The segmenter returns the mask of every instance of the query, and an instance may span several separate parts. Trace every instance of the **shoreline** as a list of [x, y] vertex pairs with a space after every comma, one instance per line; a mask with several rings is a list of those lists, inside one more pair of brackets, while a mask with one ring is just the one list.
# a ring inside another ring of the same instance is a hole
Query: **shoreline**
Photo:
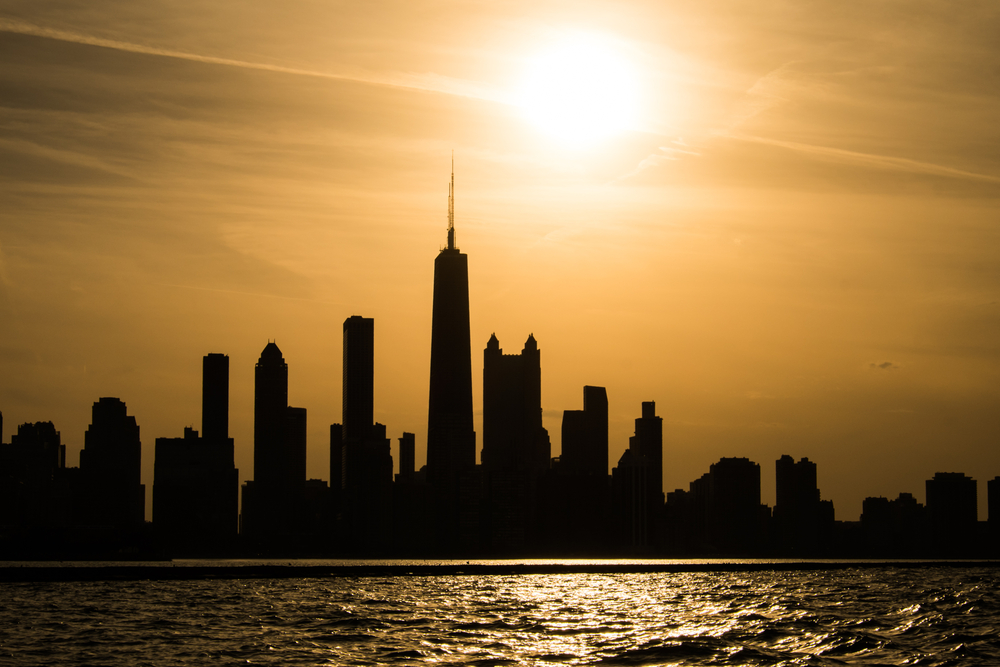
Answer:
[[422, 564], [335, 564], [331, 565], [238, 563], [209, 565], [177, 563], [149, 565], [121, 564], [40, 565], [30, 564], [0, 563], [0, 583], [128, 581], [149, 580], [154, 581], [327, 578], [486, 576], [597, 574], [713, 573], [718, 572], [780, 572], [860, 569], [977, 568], [1000, 568], [1000, 561], [985, 560], [953, 561], [894, 560], [890, 561], [826, 561], [744, 562], [724, 561], [680, 562], [674, 561], [634, 563], [529, 563], [517, 562]]

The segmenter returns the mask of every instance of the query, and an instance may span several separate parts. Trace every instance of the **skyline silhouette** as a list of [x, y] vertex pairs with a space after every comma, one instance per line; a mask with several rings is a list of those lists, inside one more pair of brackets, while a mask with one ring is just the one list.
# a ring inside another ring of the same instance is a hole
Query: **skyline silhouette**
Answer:
[[[773, 509], [762, 501], [761, 465], [745, 457], [722, 457], [687, 487], [664, 493], [664, 424], [654, 401], [643, 401], [628, 446], [610, 472], [607, 388], [583, 386], [583, 410], [564, 409], [561, 427], [562, 452], [555, 457], [542, 418], [541, 353], [532, 333], [519, 354], [504, 354], [494, 333], [483, 348], [483, 435], [480, 449], [473, 427], [469, 260], [455, 245], [454, 166], [449, 184], [447, 243], [435, 259], [426, 464], [417, 470], [414, 433], [400, 435], [396, 477], [387, 426], [375, 421], [375, 320], [354, 314], [342, 322], [342, 420], [329, 426], [329, 480], [308, 478], [307, 409], [289, 406], [289, 367], [276, 343], [268, 340], [254, 368], [254, 477], [241, 485], [229, 428], [229, 356], [208, 352], [202, 363], [202, 434], [186, 426], [182, 438], [156, 437], [152, 508], [147, 508], [142, 484], [140, 427], [119, 398], [103, 397], [95, 401], [78, 468], [68, 467], [61, 437], [51, 422], [23, 423], [9, 445], [0, 441], [0, 553], [9, 558], [319, 555], [470, 557], [509, 556], [590, 557], [611, 556], [984, 557], [1000, 550], [1000, 515], [979, 521], [977, 481], [963, 473], [939, 472], [926, 481], [926, 505], [904, 491], [896, 501], [867, 496], [860, 521], [837, 521], [834, 502], [822, 499], [816, 462], [784, 455], [775, 462], [776, 502]], [[986, 485], [991, 509], [1000, 485], [999, 475]], [[145, 510], [152, 509], [153, 523], [144, 522]]]
[[377, 320], [374, 421], [390, 426], [389, 439], [413, 432], [417, 461], [426, 457], [434, 272], [428, 260], [446, 243], [444, 193], [452, 149], [459, 163], [459, 248], [470, 256], [473, 431], [483, 436], [480, 349], [494, 332], [509, 353], [532, 333], [545, 353], [541, 405], [554, 456], [562, 453], [562, 411], [579, 408], [583, 385], [607, 388], [609, 466], [626, 452], [640, 403], [655, 400], [670, 454], [663, 488], [683, 488], [719, 459], [746, 456], [762, 464], [763, 501], [775, 504], [772, 461], [787, 453], [819, 463], [819, 483], [841, 517], [860, 517], [864, 498], [906, 492], [923, 499], [925, 479], [947, 451], [952, 469], [988, 479], [1000, 469], [997, 247], [994, 237], [1000, 191], [996, 41], [1000, 18], [986, 5], [951, 11], [937, 0], [910, 5], [811, 6], [797, 11], [727, 2], [691, 5], [582, 2], [572, 11], [543, 4], [395, 8], [390, 21], [372, 5], [337, 7], [296, 1], [250, 13], [231, 7], [98, 3], [13, 3], [0, 8], [0, 81], [6, 102], [0, 109], [0, 401], [7, 440], [20, 424], [53, 420], [74, 463], [96, 399], [118, 396], [142, 426], [142, 480], [150, 506], [155, 437], [183, 438], [184, 426], [205, 434], [199, 411], [200, 359], [209, 351], [230, 355], [230, 431], [242, 484], [253, 475], [253, 367], [265, 342], [276, 341], [291, 369], [289, 405], [307, 407], [307, 479], [329, 478], [329, 426], [342, 418], [341, 325], [354, 313]]

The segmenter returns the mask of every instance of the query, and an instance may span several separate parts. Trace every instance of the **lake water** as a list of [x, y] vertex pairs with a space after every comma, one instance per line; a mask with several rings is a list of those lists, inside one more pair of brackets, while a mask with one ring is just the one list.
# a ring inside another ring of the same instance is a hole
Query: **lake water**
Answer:
[[387, 576], [254, 579], [145, 580], [0, 584], [0, 665], [406, 665], [432, 662], [471, 665], [1000, 665], [1000, 570], [974, 567], [876, 568], [796, 571], [501, 575]]

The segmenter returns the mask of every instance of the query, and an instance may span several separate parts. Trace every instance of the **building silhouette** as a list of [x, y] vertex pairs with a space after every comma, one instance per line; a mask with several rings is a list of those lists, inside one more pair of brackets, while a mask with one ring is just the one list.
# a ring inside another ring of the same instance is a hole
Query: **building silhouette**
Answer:
[[828, 546], [828, 542], [832, 536], [834, 513], [832, 502], [822, 501], [817, 482], [817, 466], [806, 457], [797, 462], [789, 455], [784, 455], [776, 461], [776, 502], [773, 513], [773, 537], [777, 550], [784, 555], [806, 556], [815, 555]]
[[405, 483], [413, 482], [416, 474], [415, 461], [415, 433], [404, 432], [398, 439], [399, 449], [399, 472], [397, 478], [398, 481]]
[[80, 465], [82, 489], [80, 523], [89, 528], [123, 531], [139, 529], [144, 525], [145, 499], [145, 487], [141, 482], [141, 452], [140, 431], [135, 418], [127, 414], [127, 405], [116, 397], [103, 397], [93, 404], [92, 421], [85, 435], [85, 444], [80, 453]]
[[373, 423], [374, 406], [374, 319], [352, 316], [343, 323], [343, 400], [341, 460], [341, 512], [347, 549], [357, 552], [384, 551], [391, 543], [392, 511], [392, 463], [390, 444], [384, 424]]
[[211, 353], [203, 357], [202, 416], [202, 431], [201, 435], [204, 440], [212, 442], [223, 441], [229, 438], [229, 357], [225, 354]]
[[978, 508], [977, 484], [976, 480], [961, 473], [937, 472], [932, 479], [926, 481], [926, 501], [928, 524], [933, 554], [942, 556], [957, 555], [970, 551], [975, 545], [977, 536]]
[[987, 482], [988, 504], [987, 535], [987, 542], [989, 553], [992, 557], [1000, 552], [1000, 476], [997, 476]]
[[566, 472], [603, 477], [607, 476], [609, 456], [608, 443], [608, 400], [605, 387], [585, 386], [583, 390], [583, 410], [564, 410], [562, 425], [562, 449], [559, 466]]
[[188, 555], [206, 555], [223, 554], [235, 547], [239, 523], [239, 480], [234, 461], [234, 440], [228, 437], [229, 379], [229, 359], [227, 355], [211, 353], [203, 358], [202, 409], [203, 432], [201, 436], [192, 428], [186, 427], [182, 438], [156, 438], [155, 443], [153, 498], [153, 522], [158, 544], [166, 553]]
[[539, 548], [543, 553], [585, 556], [607, 553], [610, 542], [610, 507], [609, 503], [610, 481], [608, 473], [608, 402], [605, 387], [584, 386], [584, 410], [564, 410], [562, 424], [562, 451], [560, 456], [553, 459], [551, 469], [544, 476], [539, 490], [540, 536]]
[[435, 259], [434, 274], [427, 452], [427, 481], [431, 488], [432, 500], [430, 511], [434, 525], [435, 541], [444, 551], [474, 544], [478, 530], [477, 510], [479, 485], [475, 478], [476, 440], [473, 421], [472, 377], [469, 303], [468, 258], [456, 245], [454, 219], [454, 170], [449, 188], [447, 243]]
[[24, 530], [34, 531], [68, 527], [74, 523], [75, 500], [74, 495], [77, 470], [65, 468], [65, 446], [61, 441], [61, 436], [52, 422], [21, 423], [8, 444], [0, 443], [0, 553], [4, 552], [4, 542], [20, 540]]
[[548, 433], [542, 424], [540, 352], [532, 334], [528, 336], [521, 354], [504, 354], [494, 333], [484, 349], [483, 396], [483, 439], [482, 460], [485, 500], [483, 516], [484, 546], [492, 553], [520, 553], [527, 549], [536, 526], [537, 483], [540, 476], [549, 466], [551, 447]]
[[635, 435], [630, 437], [629, 444], [612, 473], [612, 493], [614, 505], [615, 525], [618, 532], [618, 542], [630, 552], [651, 551], [660, 541], [664, 499], [662, 488], [662, 418], [655, 415], [655, 401], [641, 403], [642, 416], [635, 420]]
[[864, 499], [860, 518], [861, 530], [859, 552], [870, 557], [911, 557], [928, 555], [929, 549], [926, 508], [910, 493], [900, 493], [894, 501], [884, 497], [868, 497]]
[[709, 477], [708, 518], [707, 537], [710, 545], [726, 553], [752, 553], [761, 549], [764, 545], [769, 510], [760, 503], [760, 465], [744, 457], [736, 458], [724, 458], [710, 466]]
[[257, 545], [271, 550], [287, 548], [293, 545], [304, 527], [307, 416], [305, 408], [293, 408], [288, 405], [288, 367], [276, 343], [269, 342], [263, 350], [255, 367], [254, 454], [254, 479], [244, 484], [241, 521], [241, 532]]

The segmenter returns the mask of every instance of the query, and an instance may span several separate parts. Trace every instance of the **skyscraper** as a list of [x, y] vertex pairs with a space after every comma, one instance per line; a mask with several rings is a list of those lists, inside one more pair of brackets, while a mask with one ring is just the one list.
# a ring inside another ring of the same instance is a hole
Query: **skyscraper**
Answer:
[[603, 477], [607, 476], [608, 462], [608, 400], [605, 387], [584, 386], [584, 410], [564, 410], [562, 429], [562, 444], [561, 465], [569, 471]]
[[496, 337], [492, 335], [484, 352], [483, 391], [483, 441], [482, 460], [486, 495], [485, 529], [492, 552], [516, 553], [525, 551], [534, 522], [538, 476], [549, 467], [550, 445], [548, 434], [542, 425], [540, 353], [533, 335], [529, 335], [521, 354], [504, 354]]
[[85, 525], [121, 529], [141, 527], [144, 521], [145, 487], [141, 483], [141, 447], [139, 429], [135, 417], [127, 414], [127, 405], [116, 397], [103, 397], [93, 405], [92, 422], [85, 434], [85, 445], [80, 454], [80, 467], [86, 489], [86, 507], [83, 512]]
[[362, 441], [366, 439], [373, 424], [374, 376], [374, 319], [352, 316], [344, 321], [343, 330], [342, 427], [344, 441]]
[[288, 407], [288, 367], [279, 348], [270, 341], [262, 352], [255, 369], [254, 470], [254, 479], [243, 487], [242, 532], [266, 540], [298, 533], [303, 525], [303, 503], [305, 487], [306, 455], [306, 409]]
[[484, 352], [483, 397], [483, 439], [482, 462], [486, 470], [523, 469], [537, 472], [548, 467], [550, 455], [549, 437], [542, 424], [540, 353], [533, 335], [529, 335], [521, 354], [504, 354], [496, 337], [492, 335]]
[[441, 250], [435, 261], [433, 299], [429, 404], [427, 444], [427, 480], [443, 503], [434, 512], [450, 512], [458, 501], [458, 491], [462, 474], [475, 468], [475, 433], [473, 425], [472, 380], [468, 272], [468, 258], [456, 247], [454, 220], [454, 169], [449, 191], [447, 246]]
[[286, 476], [282, 473], [287, 467], [283, 454], [283, 436], [286, 410], [288, 406], [288, 368], [280, 350], [274, 342], [269, 342], [263, 350], [255, 367], [254, 454], [254, 482], [259, 485], [271, 485]]
[[225, 354], [210, 353], [203, 358], [203, 391], [202, 438], [193, 428], [185, 428], [183, 438], [156, 438], [155, 444], [153, 499], [153, 517], [155, 530], [162, 546], [174, 553], [204, 554], [217, 552], [232, 545], [237, 535], [239, 514], [239, 478], [234, 463], [234, 441], [228, 434], [229, 358]]
[[342, 470], [342, 516], [349, 549], [362, 553], [384, 548], [388, 544], [391, 528], [392, 460], [385, 425], [373, 424], [374, 376], [374, 319], [352, 316], [343, 323], [343, 361]]
[[229, 385], [229, 359], [226, 354], [211, 353], [203, 357], [203, 393], [202, 416], [202, 438], [207, 441], [225, 441], [228, 437]]

